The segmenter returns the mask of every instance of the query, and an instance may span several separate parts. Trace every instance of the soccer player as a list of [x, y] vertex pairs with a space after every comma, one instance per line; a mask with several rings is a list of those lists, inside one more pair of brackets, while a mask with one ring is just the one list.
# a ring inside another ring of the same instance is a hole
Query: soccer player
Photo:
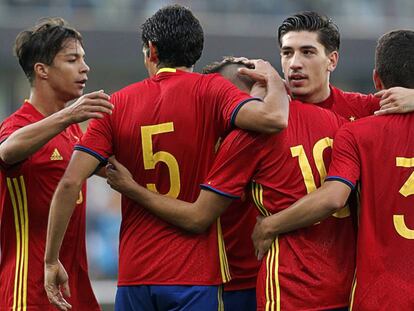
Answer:
[[[269, 242], [280, 234], [320, 221], [343, 206], [351, 192], [358, 186], [361, 192], [360, 203], [356, 276], [352, 293], [351, 306], [352, 310], [414, 310], [413, 264], [414, 214], [412, 210], [414, 203], [414, 187], [413, 158], [414, 134], [413, 129], [414, 115], [410, 113], [405, 115], [392, 115], [366, 118], [346, 125], [337, 132], [332, 161], [326, 181], [321, 188], [300, 200], [292, 206], [280, 213], [261, 220], [255, 231], [257, 246], [260, 252], [265, 252]], [[395, 87], [414, 88], [414, 32], [409, 30], [396, 30], [385, 34], [379, 39], [376, 49], [375, 69], [373, 75], [375, 87], [380, 90]]]
[[[224, 284], [223, 298], [224, 310], [229, 311], [249, 310], [256, 311], [256, 288], [257, 274], [261, 263], [256, 259], [253, 244], [251, 240], [251, 234], [255, 225], [257, 216], [259, 215], [258, 210], [252, 203], [243, 196], [243, 198], [232, 203], [226, 210], [220, 218], [222, 229], [231, 276], [230, 282]], [[215, 62], [207, 66], [203, 69], [203, 73], [208, 74], [215, 73], [219, 73], [225, 78], [229, 80], [241, 90], [250, 93], [255, 81], [246, 76], [238, 74], [238, 69], [248, 66], [244, 63], [232, 57], [226, 57], [220, 62]]]
[[[225, 139], [220, 148], [212, 169], [202, 186], [200, 194], [194, 203], [189, 203], [151, 192], [139, 185], [125, 167], [115, 159], [109, 159], [110, 163], [107, 170], [108, 182], [114, 188], [163, 219], [188, 231], [201, 234], [216, 222], [217, 218], [233, 200], [239, 200], [247, 188], [249, 198], [263, 215], [270, 215], [286, 208], [307, 193], [317, 189], [326, 174], [326, 167], [329, 163], [333, 136], [337, 129], [346, 121], [332, 112], [309, 104], [294, 101], [290, 104], [289, 127], [276, 135], [263, 135], [237, 130], [232, 131]], [[272, 250], [262, 262], [257, 283], [257, 310], [326, 310], [347, 307], [354, 269], [354, 251], [353, 244], [355, 235], [352, 221], [347, 211], [342, 210], [334, 216], [310, 228], [278, 238], [272, 246]]]
[[378, 94], [383, 96], [380, 105], [378, 97], [351, 92], [345, 92], [330, 84], [330, 74], [335, 70], [339, 58], [340, 36], [338, 28], [332, 20], [325, 16], [314, 12], [301, 12], [286, 18], [278, 28], [278, 40], [280, 49], [281, 63], [285, 79], [292, 97], [306, 103], [311, 103], [333, 111], [351, 121], [374, 114], [397, 113], [403, 113], [414, 110], [414, 90], [399, 88], [383, 94]]
[[[337, 27], [332, 20], [315, 12], [303, 12], [288, 17], [281, 24], [278, 31], [278, 40], [280, 48], [281, 61], [286, 81], [291, 93], [292, 97], [334, 111], [349, 120], [353, 120], [370, 115], [397, 112], [406, 112], [413, 109], [414, 97], [414, 90], [398, 88], [392, 88], [382, 93], [377, 93], [382, 96], [380, 111], [379, 99], [371, 95], [343, 91], [330, 84], [330, 74], [335, 70], [338, 60], [340, 41], [340, 34]], [[230, 261], [239, 267], [236, 278], [225, 288], [243, 285], [238, 283], [240, 279], [246, 286], [247, 279], [252, 280], [256, 259], [250, 248], [244, 247], [243, 256], [237, 243], [246, 244], [242, 236], [238, 237], [240, 230], [236, 234], [226, 233], [231, 249], [228, 255]], [[251, 220], [246, 213], [238, 219], [238, 226], [233, 225], [232, 228], [252, 228]], [[224, 222], [232, 217], [236, 217], [235, 213], [226, 211], [226, 217], [222, 218], [222, 222], [225, 234]], [[237, 256], [232, 256], [233, 251], [237, 249]], [[254, 284], [250, 282], [248, 286], [252, 288]]]
[[[18, 110], [3, 121], [0, 127], [0, 167], [1, 171], [0, 188], [0, 226], [1, 248], [0, 275], [0, 310], [55, 310], [50, 304], [43, 288], [43, 263], [49, 207], [53, 193], [70, 159], [74, 145], [82, 135], [80, 128], [76, 123], [92, 118], [102, 118], [104, 113], [111, 113], [112, 105], [108, 102], [109, 96], [101, 91], [82, 95], [90, 68], [85, 64], [83, 44], [81, 35], [61, 18], [48, 18], [42, 20], [32, 28], [23, 31], [16, 37], [15, 52], [20, 64], [30, 83], [30, 96]], [[68, 234], [63, 242], [64, 248], [60, 258], [67, 268], [73, 286], [69, 303], [77, 310], [100, 310], [92, 290], [88, 275], [85, 245], [85, 186], [82, 186], [77, 198], [75, 215], [68, 229]], [[66, 103], [79, 97], [76, 102], [65, 108]]]
[[[218, 75], [205, 75], [192, 73], [192, 67], [201, 55], [203, 44], [203, 32], [199, 22], [188, 9], [178, 5], [163, 7], [142, 25], [143, 56], [150, 78], [126, 87], [111, 96], [111, 101], [115, 106], [112, 115], [92, 122], [79, 144], [52, 200], [45, 258], [45, 287], [50, 295], [59, 290], [59, 286], [67, 281], [63, 266], [58, 262], [60, 245], [81, 185], [100, 163], [105, 164], [108, 157], [114, 155], [123, 162], [139, 181], [150, 189], [172, 197], [192, 201], [197, 198], [200, 184], [208, 172], [215, 156], [214, 147], [218, 139], [231, 129], [232, 125], [267, 132], [274, 132], [286, 126], [288, 114], [288, 99], [283, 82], [272, 66], [265, 61], [255, 61], [255, 70], [247, 72], [266, 87], [266, 95], [262, 101], [238, 90], [233, 84]], [[116, 310], [153, 310], [187, 309], [196, 310], [217, 310], [221, 301], [220, 285], [229, 279], [229, 274], [219, 222], [214, 223], [203, 235], [192, 235], [172, 226], [151, 214], [141, 206], [124, 196], [122, 200], [118, 288], [115, 305]], [[58, 306], [64, 297], [57, 295], [53, 303]]]

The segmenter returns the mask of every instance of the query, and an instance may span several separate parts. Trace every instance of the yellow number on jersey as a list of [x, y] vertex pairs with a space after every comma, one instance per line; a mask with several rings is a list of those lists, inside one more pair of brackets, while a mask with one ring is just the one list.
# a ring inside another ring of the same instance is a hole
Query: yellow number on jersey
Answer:
[[[303, 145], [299, 145], [290, 148], [291, 150], [292, 157], [298, 157], [299, 164], [306, 188], [308, 193], [309, 193], [317, 189], [315, 181], [309, 161], [304, 149]], [[329, 147], [331, 148], [333, 144], [333, 139], [326, 137], [316, 142], [313, 148], [313, 156], [320, 178], [322, 185], [327, 174], [326, 168], [323, 159], [323, 153], [325, 149]], [[344, 218], [350, 216], [350, 211], [348, 205], [332, 215], [335, 217], [340, 218]]]
[[[414, 239], [414, 230], [407, 227], [404, 219], [404, 215], [393, 215], [393, 220], [394, 226], [398, 234], [407, 239]], [[399, 191], [399, 193], [406, 197], [410, 196], [410, 195], [414, 194], [414, 171], [403, 185]], [[414, 158], [396, 157], [396, 167], [414, 167]]]
[[[144, 168], [147, 170], [154, 169], [158, 162], [164, 162], [167, 166], [169, 170], [170, 184], [170, 189], [166, 195], [171, 196], [169, 197], [177, 198], [180, 192], [180, 176], [178, 163], [173, 155], [165, 151], [159, 151], [154, 154], [153, 149], [152, 136], [164, 133], [173, 132], [174, 128], [173, 122], [168, 122], [160, 124], [147, 126], [142, 126], [141, 129], [143, 156]], [[152, 183], [147, 184], [147, 188], [152, 191], [157, 192], [156, 185]]]

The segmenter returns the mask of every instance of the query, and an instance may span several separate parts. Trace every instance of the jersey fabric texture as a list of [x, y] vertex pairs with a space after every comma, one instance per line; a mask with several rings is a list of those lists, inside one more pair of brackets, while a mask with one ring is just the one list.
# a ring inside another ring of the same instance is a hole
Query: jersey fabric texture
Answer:
[[330, 96], [325, 100], [319, 103], [314, 104], [320, 107], [333, 111], [343, 117], [349, 121], [353, 121], [360, 118], [373, 115], [375, 111], [380, 109], [379, 103], [380, 99], [371, 94], [368, 95], [355, 92], [347, 92], [330, 85]]
[[[1, 248], [0, 279], [0, 310], [29, 310], [56, 310], [49, 302], [43, 287], [44, 279], [43, 265], [49, 209], [50, 203], [54, 192], [69, 162], [75, 144], [80, 138], [82, 133], [78, 125], [72, 125], [53, 138], [35, 153], [22, 162], [12, 166], [1, 163], [1, 195], [1, 221], [0, 226]], [[72, 218], [69, 224], [62, 246], [60, 258], [68, 273], [71, 292], [71, 297], [67, 299], [75, 310], [100, 310], [92, 290], [88, 275], [85, 242], [85, 214], [86, 186], [84, 185], [81, 192]], [[0, 141], [3, 141], [15, 131], [25, 126], [39, 121], [45, 118], [30, 103], [25, 102], [20, 109], [3, 121], [0, 127]]]
[[[254, 248], [251, 239], [251, 234], [255, 224], [258, 213], [257, 209], [247, 207], [253, 205], [250, 200], [244, 200], [244, 202], [236, 201], [232, 203], [221, 217], [223, 232], [227, 253], [230, 270], [232, 277], [231, 281], [224, 286], [224, 291], [233, 291], [251, 288], [255, 288], [257, 276], [260, 264], [254, 254]], [[329, 97], [325, 100], [314, 105], [333, 111], [350, 121], [371, 115], [380, 108], [379, 103], [379, 98], [372, 95], [367, 95], [354, 92], [346, 92], [331, 85], [330, 88], [331, 92]]]
[[[112, 115], [92, 122], [77, 149], [91, 154], [104, 163], [109, 156], [115, 155], [118, 161], [127, 167], [137, 182], [151, 190], [193, 203], [198, 196], [200, 190], [198, 186], [206, 176], [215, 156], [215, 143], [230, 130], [232, 121], [241, 105], [252, 99], [249, 95], [240, 91], [229, 82], [217, 74], [204, 75], [171, 69], [167, 69], [153, 77], [127, 87], [112, 95], [111, 100], [115, 107]], [[118, 285], [217, 285], [230, 280], [220, 223], [212, 225], [205, 233], [198, 235], [190, 234], [165, 222], [124, 196], [122, 202], [122, 219], [120, 235], [119, 274]]]
[[360, 188], [360, 202], [356, 278], [352, 294], [352, 310], [414, 310], [414, 286], [412, 282], [414, 275], [414, 259], [412, 255], [414, 251], [414, 213], [412, 209], [414, 205], [414, 152], [412, 148], [414, 141], [414, 114], [370, 117], [344, 126], [336, 135], [332, 161], [327, 180], [334, 180], [341, 181], [353, 188], [359, 180]]
[[[251, 181], [251, 199], [263, 215], [269, 215], [283, 210], [308, 193], [316, 189], [326, 175], [326, 169], [330, 161], [332, 138], [339, 127], [346, 121], [326, 109], [296, 102], [290, 103], [289, 127], [277, 135], [263, 135], [236, 130], [229, 134], [219, 151], [214, 165], [202, 188], [210, 190], [231, 198], [239, 198]], [[258, 276], [257, 287], [257, 310], [320, 310], [347, 306], [355, 267], [354, 250], [355, 236], [351, 218], [344, 210], [339, 217], [331, 217], [313, 226], [280, 236], [276, 239], [262, 263]]]

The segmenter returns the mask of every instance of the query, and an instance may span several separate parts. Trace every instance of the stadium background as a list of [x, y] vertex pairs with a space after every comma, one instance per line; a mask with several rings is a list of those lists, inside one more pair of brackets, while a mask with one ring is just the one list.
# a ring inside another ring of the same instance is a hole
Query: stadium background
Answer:
[[[32, 25], [40, 18], [46, 16], [62, 16], [83, 34], [88, 66], [92, 67], [85, 92], [102, 89], [110, 93], [128, 84], [145, 78], [147, 73], [143, 65], [139, 26], [161, 6], [172, 3], [178, 3], [189, 6], [202, 23], [205, 33], [205, 46], [203, 54], [195, 69], [199, 71], [207, 64], [226, 55], [235, 55], [269, 60], [281, 73], [276, 36], [277, 27], [286, 16], [301, 10], [315, 10], [334, 18], [342, 34], [339, 65], [332, 76], [332, 83], [345, 90], [373, 92], [371, 79], [376, 39], [385, 32], [396, 28], [413, 29], [414, 0], [350, 0], [344, 1], [314, 0], [292, 0], [288, 1], [266, 0], [198, 0], [192, 1], [136, 0], [0, 0], [0, 120], [15, 111], [29, 94], [29, 85], [12, 52], [14, 38], [21, 30]], [[108, 188], [104, 180], [94, 177], [89, 180], [87, 237], [90, 272], [98, 299], [105, 310], [111, 310], [116, 286], [118, 236], [120, 217], [120, 197]]]

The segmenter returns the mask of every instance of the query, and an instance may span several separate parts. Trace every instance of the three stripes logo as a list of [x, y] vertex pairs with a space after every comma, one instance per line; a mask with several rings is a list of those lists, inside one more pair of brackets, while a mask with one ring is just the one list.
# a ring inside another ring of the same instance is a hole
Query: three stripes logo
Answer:
[[23, 176], [18, 177], [20, 178], [7, 178], [7, 184], [13, 209], [16, 237], [16, 252], [15, 273], [13, 299], [13, 311], [20, 310], [25, 311], [27, 307], [27, 288], [28, 266], [28, 258], [29, 252], [28, 248], [29, 242], [29, 229], [28, 210], [26, 188]]
[[50, 155], [50, 160], [55, 161], [59, 160], [63, 160], [63, 158], [59, 152], [57, 148], [55, 148], [51, 156]]

